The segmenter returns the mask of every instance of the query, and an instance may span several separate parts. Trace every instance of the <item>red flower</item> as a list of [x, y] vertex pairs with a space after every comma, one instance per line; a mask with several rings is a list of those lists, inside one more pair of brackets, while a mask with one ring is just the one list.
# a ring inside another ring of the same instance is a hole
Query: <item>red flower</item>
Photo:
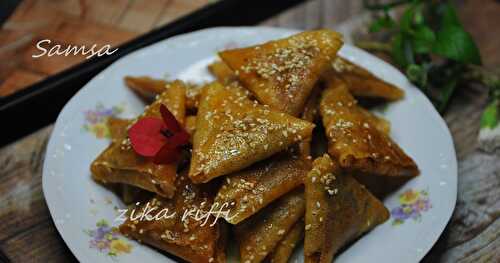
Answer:
[[177, 161], [181, 154], [182, 147], [189, 143], [189, 135], [177, 121], [173, 115], [164, 105], [160, 105], [160, 110], [162, 118], [150, 117], [144, 117], [139, 120], [128, 130], [128, 134], [132, 147], [136, 153], [142, 156], [153, 158], [153, 162], [156, 164], [168, 164]]

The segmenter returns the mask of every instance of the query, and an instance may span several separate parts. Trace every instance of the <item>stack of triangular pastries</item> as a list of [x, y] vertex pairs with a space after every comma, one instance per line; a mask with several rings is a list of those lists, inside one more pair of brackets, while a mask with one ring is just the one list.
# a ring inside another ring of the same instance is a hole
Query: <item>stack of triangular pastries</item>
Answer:
[[[389, 213], [379, 198], [419, 174], [416, 163], [390, 137], [390, 123], [359, 105], [357, 98], [391, 101], [401, 99], [404, 94], [402, 90], [378, 78], [365, 69], [336, 55], [342, 45], [341, 35], [329, 30], [315, 30], [254, 46], [222, 51], [219, 55], [221, 59], [208, 66], [216, 81], [199, 85], [159, 80], [146, 77], [125, 77], [126, 84], [149, 103], [142, 115], [133, 120], [110, 119], [108, 123], [112, 137], [111, 145], [101, 153], [91, 165], [92, 176], [98, 182], [118, 190], [124, 201], [137, 211], [151, 209], [158, 212], [166, 209], [180, 216], [146, 221], [129, 218], [120, 226], [120, 232], [132, 238], [190, 262], [225, 262], [228, 240], [236, 240], [241, 262], [287, 262], [295, 248], [304, 239], [304, 262], [331, 262], [339, 250], [388, 219]], [[172, 163], [160, 164], [135, 152], [130, 145], [129, 128], [143, 118], [161, 118], [160, 105], [165, 105], [191, 137], [182, 155]], [[185, 216], [186, 211], [200, 211], [201, 217]], [[224, 214], [211, 213], [213, 206], [226, 209]]]

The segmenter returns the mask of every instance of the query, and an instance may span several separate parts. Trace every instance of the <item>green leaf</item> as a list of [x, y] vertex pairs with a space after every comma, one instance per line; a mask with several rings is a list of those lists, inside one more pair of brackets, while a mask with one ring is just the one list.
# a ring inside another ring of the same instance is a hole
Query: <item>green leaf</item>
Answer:
[[446, 109], [449, 100], [453, 94], [457, 85], [457, 80], [456, 78], [452, 78], [445, 83], [441, 90], [439, 102], [438, 107], [438, 111], [442, 113]]
[[497, 101], [492, 101], [487, 107], [483, 113], [481, 118], [480, 127], [483, 128], [488, 128], [493, 129], [498, 125], [499, 119], [498, 105]]
[[438, 13], [441, 17], [441, 25], [444, 26], [454, 25], [462, 27], [462, 25], [458, 17], [454, 8], [451, 4], [447, 3], [442, 3], [444, 4], [440, 4], [440, 9], [439, 7]]
[[399, 66], [405, 68], [408, 63], [406, 60], [405, 55], [405, 51], [403, 43], [404, 39], [402, 38], [404, 38], [403, 34], [399, 33], [397, 34], [396, 34], [393, 40], [392, 47], [392, 56], [394, 60]]
[[406, 74], [409, 80], [416, 84], [419, 88], [423, 89], [426, 87], [427, 83], [427, 72], [423, 66], [415, 64], [410, 64], [406, 69]]
[[436, 38], [436, 36], [432, 29], [427, 26], [423, 25], [421, 25], [416, 27], [414, 33], [413, 32], [412, 44], [413, 50], [417, 53], [426, 53], [430, 51], [434, 42]]
[[392, 57], [399, 66], [405, 69], [407, 65], [414, 63], [414, 55], [412, 49], [410, 40], [406, 34], [400, 32], [400, 33], [396, 34], [392, 42]]
[[415, 10], [414, 6], [411, 6], [407, 8], [403, 14], [400, 19], [400, 23], [401, 31], [406, 32], [410, 32], [412, 31], [413, 17], [414, 19]]
[[422, 5], [419, 5], [416, 10], [414, 16], [414, 23], [417, 25], [423, 25], [425, 22], [424, 16], [422, 10]]
[[455, 25], [447, 25], [437, 32], [436, 36], [436, 40], [432, 47], [432, 52], [434, 53], [453, 60], [464, 63], [477, 64], [481, 64], [481, 60], [479, 51], [472, 38], [462, 27]]
[[369, 29], [371, 33], [375, 32], [378, 32], [383, 29], [389, 29], [394, 27], [395, 26], [395, 22], [388, 14], [384, 16], [379, 18], [372, 22]]

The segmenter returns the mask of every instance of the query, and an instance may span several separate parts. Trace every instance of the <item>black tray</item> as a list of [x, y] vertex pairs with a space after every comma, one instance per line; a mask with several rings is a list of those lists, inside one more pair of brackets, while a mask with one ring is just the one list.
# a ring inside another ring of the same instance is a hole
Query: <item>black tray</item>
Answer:
[[47, 78], [7, 97], [0, 99], [0, 119], [3, 123], [0, 139], [0, 147], [32, 132], [55, 121], [58, 114], [67, 101], [86, 83], [99, 72], [119, 58], [133, 51], [175, 35], [209, 27], [222, 26], [230, 26], [253, 25], [305, 0], [250, 1], [246, 0], [220, 0], [179, 19], [169, 24], [154, 30], [119, 46], [118, 51], [109, 56], [95, 57]]

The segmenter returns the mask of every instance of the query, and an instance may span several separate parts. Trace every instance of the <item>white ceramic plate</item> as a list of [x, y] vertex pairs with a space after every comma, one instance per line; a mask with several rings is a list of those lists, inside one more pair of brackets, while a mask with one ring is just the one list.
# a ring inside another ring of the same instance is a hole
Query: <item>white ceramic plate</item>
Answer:
[[[107, 116], [133, 117], [141, 112], [144, 106], [140, 99], [124, 86], [123, 77], [127, 75], [147, 75], [159, 78], [178, 78], [189, 81], [199, 82], [212, 80], [205, 66], [215, 58], [215, 52], [222, 49], [250, 45], [284, 37], [297, 32], [293, 30], [264, 27], [239, 27], [235, 28], [213, 28], [174, 37], [137, 51], [119, 60], [104, 70], [83, 87], [67, 104], [59, 115], [48, 146], [43, 171], [43, 190], [55, 225], [68, 246], [81, 262], [162, 262], [169, 261], [168, 257], [150, 248], [120, 236], [107, 226], [116, 226], [116, 208], [124, 205], [110, 192], [90, 179], [89, 164], [110, 142], [103, 137], [106, 133], [104, 122]], [[356, 242], [340, 255], [337, 262], [418, 262], [436, 241], [447, 223], [455, 206], [457, 186], [457, 167], [454, 146], [446, 125], [430, 103], [419, 90], [412, 86], [398, 70], [369, 54], [346, 44], [339, 52], [345, 57], [361, 65], [383, 79], [405, 90], [406, 96], [404, 100], [389, 105], [382, 113], [392, 124], [392, 137], [417, 162], [422, 174], [383, 201], [391, 211], [391, 218]], [[294, 257], [302, 262], [302, 252], [299, 248]]]

